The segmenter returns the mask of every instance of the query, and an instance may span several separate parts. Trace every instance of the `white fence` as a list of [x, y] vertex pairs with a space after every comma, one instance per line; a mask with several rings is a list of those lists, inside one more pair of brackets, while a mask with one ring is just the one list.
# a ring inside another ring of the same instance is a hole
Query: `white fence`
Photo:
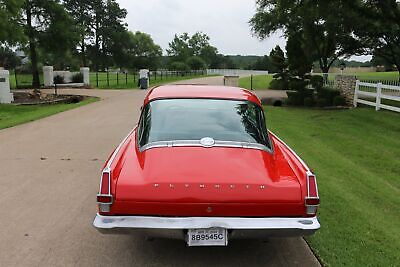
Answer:
[[[386, 100], [399, 101], [400, 103], [400, 87], [398, 86], [382, 84], [383, 83], [371, 83], [361, 82], [357, 80], [354, 98], [354, 106], [357, 107], [358, 103], [376, 107], [377, 112], [381, 109], [385, 109], [397, 112], [400, 112], [400, 107], [395, 107], [390, 105], [382, 104], [382, 100]], [[375, 98], [377, 100], [374, 102], [370, 101], [371, 98]], [[369, 99], [370, 100], [360, 99], [362, 97]]]
[[261, 75], [267, 75], [270, 73], [267, 71], [254, 70], [250, 70], [230, 69], [207, 69], [207, 75], [214, 75], [233, 76], [242, 76]]

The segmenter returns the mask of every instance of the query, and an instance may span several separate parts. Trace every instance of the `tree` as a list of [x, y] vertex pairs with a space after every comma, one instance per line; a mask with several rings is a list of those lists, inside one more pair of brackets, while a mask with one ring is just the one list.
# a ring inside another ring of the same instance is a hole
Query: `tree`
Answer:
[[121, 8], [118, 3], [114, 0], [108, 0], [105, 4], [104, 17], [100, 28], [101, 40], [101, 51], [103, 64], [105, 64], [108, 66], [115, 64], [121, 63], [121, 58], [124, 56], [123, 51], [125, 39], [127, 35], [127, 26], [124, 20], [127, 15], [126, 9]]
[[260, 58], [256, 60], [256, 62], [250, 65], [249, 68], [249, 69], [258, 70], [263, 70], [270, 71], [270, 73], [272, 68], [271, 66], [271, 62], [269, 56], [265, 55], [266, 56], [260, 57]]
[[209, 36], [201, 32], [196, 32], [188, 41], [189, 49], [190, 47], [192, 55], [196, 56], [200, 56], [205, 48], [211, 47], [209, 42], [210, 40]]
[[276, 46], [270, 53], [269, 58], [271, 62], [271, 68], [273, 73], [275, 73], [273, 77], [274, 78], [270, 85], [271, 89], [280, 90], [284, 90], [288, 89], [288, 83], [289, 79], [288, 66], [287, 60], [286, 60], [284, 51], [279, 47], [281, 46]]
[[400, 80], [400, 2], [395, 0], [362, 0], [357, 1], [350, 1], [352, 5], [352, 9], [356, 11], [357, 15], [354, 24], [355, 29], [354, 33], [359, 41], [365, 49], [365, 54], [372, 54], [384, 60], [387, 65], [395, 65], [398, 71]]
[[19, 65], [21, 60], [20, 59], [15, 53], [15, 52], [8, 48], [0, 46], [0, 66], [2, 66], [6, 68], [7, 69], [12, 69]]
[[177, 61], [178, 62], [174, 62], [170, 63], [169, 67], [171, 70], [180, 71], [189, 71], [190, 69], [190, 68], [187, 64], [183, 62]]
[[273, 49], [271, 51], [269, 57], [271, 61], [272, 68], [273, 68], [272, 72], [277, 73], [281, 73], [285, 72], [288, 66], [285, 58], [285, 54], [283, 50], [281, 49], [279, 45], [278, 45]]
[[150, 35], [148, 34], [137, 31], [136, 33], [128, 32], [128, 38], [125, 40], [126, 44], [126, 48], [124, 54], [126, 54], [124, 59], [125, 63], [125, 67], [129, 67], [135, 69], [143, 69], [141, 68], [156, 69], [158, 66], [159, 62], [162, 55], [162, 50], [160, 46], [154, 43], [154, 42]]
[[198, 32], [191, 36], [190, 37], [188, 33], [184, 33], [178, 36], [176, 33], [173, 40], [169, 43], [169, 49], [167, 49], [167, 54], [171, 57], [173, 61], [187, 62], [188, 59], [192, 57], [199, 57], [205, 62], [207, 66], [214, 65], [219, 60], [218, 55], [218, 49], [209, 44], [210, 38], [205, 34], [201, 32]]
[[193, 56], [189, 58], [186, 63], [191, 68], [189, 69], [196, 70], [204, 70], [206, 67], [206, 63], [201, 57], [197, 56]]
[[265, 39], [271, 34], [279, 30], [283, 31], [287, 38], [292, 34], [302, 33], [303, 37], [295, 39], [303, 41], [302, 47], [309, 49], [312, 53], [313, 60], [317, 60], [323, 73], [328, 73], [331, 66], [339, 57], [347, 56], [351, 55], [360, 49], [354, 41], [351, 28], [346, 20], [348, 17], [348, 6], [345, 0], [332, 0], [328, 1], [320, 0], [298, 0], [294, 1], [278, 0], [257, 0], [257, 11], [254, 17], [250, 21], [253, 32], [261, 39]]
[[23, 31], [19, 24], [19, 21], [21, 17], [21, 8], [24, 1], [22, 0], [0, 0], [0, 44], [4, 44], [6, 43], [10, 44], [14, 44], [24, 39]]
[[79, 35], [79, 40], [78, 44], [81, 61], [81, 66], [87, 66], [87, 53], [86, 49], [90, 42], [93, 35], [93, 20], [94, 16], [93, 12], [95, 5], [99, 3], [99, 2], [91, 0], [64, 0], [64, 5], [67, 11], [74, 20], [75, 28], [77, 35]]
[[385, 59], [381, 57], [378, 55], [373, 55], [373, 57], [371, 61], [373, 66], [378, 67], [384, 67], [384, 70], [387, 71], [394, 71], [395, 69], [394, 64], [389, 62]]
[[38, 49], [41, 48], [46, 51], [61, 55], [67, 51], [75, 43], [75, 37], [73, 29], [71, 28], [72, 22], [62, 5], [56, 0], [49, 0], [45, 1], [39, 0], [26, 0], [22, 7], [23, 12], [22, 27], [27, 38], [29, 55], [32, 67], [32, 87], [39, 87], [40, 85], [38, 65]]
[[200, 54], [199, 56], [205, 61], [206, 65], [207, 66], [213, 68], [217, 68], [219, 67], [215, 67], [220, 63], [218, 63], [220, 60], [220, 56], [218, 53], [218, 49], [215, 47], [210, 45], [206, 45], [201, 49]]
[[179, 61], [183, 62], [187, 60], [190, 56], [193, 56], [193, 53], [190, 47], [189, 43], [190, 37], [188, 33], [184, 33], [179, 36], [175, 33], [174, 39], [169, 43], [169, 47], [167, 50], [168, 56], [173, 57], [175, 61]]

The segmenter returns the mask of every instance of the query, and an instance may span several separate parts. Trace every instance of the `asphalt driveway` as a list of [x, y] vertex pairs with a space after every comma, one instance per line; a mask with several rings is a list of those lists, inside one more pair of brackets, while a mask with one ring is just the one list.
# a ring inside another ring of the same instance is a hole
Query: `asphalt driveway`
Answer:
[[68, 93], [101, 96], [101, 101], [30, 123], [0, 131], [0, 219], [0, 266], [240, 266], [319, 266], [318, 262], [302, 238], [273, 239], [266, 241], [232, 241], [229, 247], [219, 248], [187, 248], [183, 242], [167, 240], [147, 241], [140, 237], [132, 236], [107, 236], [99, 234], [92, 226], [92, 220], [96, 212], [95, 196], [97, 192], [100, 172], [105, 159], [119, 143], [136, 123], [145, 92], [141, 91], [68, 90], [63, 92]]

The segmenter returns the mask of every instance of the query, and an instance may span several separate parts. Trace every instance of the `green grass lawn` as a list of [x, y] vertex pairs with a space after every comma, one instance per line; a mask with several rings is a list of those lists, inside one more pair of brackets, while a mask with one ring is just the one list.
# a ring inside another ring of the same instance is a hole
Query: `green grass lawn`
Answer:
[[[256, 75], [258, 76], [253, 76], [253, 90], [262, 90], [269, 89], [269, 85], [273, 78], [273, 75]], [[250, 91], [251, 87], [251, 77], [245, 77], [239, 79], [239, 86], [242, 88], [249, 89]]]
[[[370, 82], [379, 81], [385, 81], [388, 83], [398, 84], [399, 76], [398, 72], [359, 72], [361, 73], [352, 74], [357, 76], [357, 78], [363, 81], [372, 81]], [[267, 75], [263, 75], [253, 76], [253, 90], [262, 90], [269, 89], [269, 85], [273, 78], [272, 74]], [[239, 82], [239, 86], [247, 89], [251, 89], [251, 77], [243, 77], [245, 78], [240, 78]], [[329, 78], [332, 82], [335, 78], [335, 74], [329, 74]]]
[[270, 129], [291, 146], [308, 164], [316, 172], [317, 176], [321, 203], [319, 215], [322, 228], [315, 236], [306, 239], [325, 266], [394, 266], [400, 263], [400, 155], [400, 114], [386, 111], [376, 112], [370, 108], [360, 108], [352, 110], [332, 111], [304, 109], [266, 107], [267, 120]]
[[79, 103], [73, 104], [59, 104], [47, 105], [19, 106], [3, 104], [0, 105], [0, 129], [8, 128], [11, 127], [28, 122], [40, 119], [51, 115], [71, 109], [79, 107], [99, 100], [96, 98], [89, 98]]
[[[32, 75], [30, 74], [18, 74], [16, 78], [14, 71], [10, 71], [10, 87], [15, 90], [17, 82], [19, 87], [27, 87], [29, 88], [32, 84]], [[40, 83], [43, 84], [43, 75], [41, 72], [39, 79], [40, 77]]]

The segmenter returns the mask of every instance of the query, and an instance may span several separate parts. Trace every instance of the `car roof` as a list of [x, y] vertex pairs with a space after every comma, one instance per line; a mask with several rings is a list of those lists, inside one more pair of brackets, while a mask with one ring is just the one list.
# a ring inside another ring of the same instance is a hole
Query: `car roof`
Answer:
[[159, 99], [171, 99], [194, 98], [199, 98], [222, 99], [228, 99], [250, 101], [255, 103], [261, 106], [261, 103], [257, 96], [248, 90], [236, 87], [219, 86], [207, 85], [166, 85], [152, 88], [147, 95], [144, 102], [145, 105], [152, 101]]

